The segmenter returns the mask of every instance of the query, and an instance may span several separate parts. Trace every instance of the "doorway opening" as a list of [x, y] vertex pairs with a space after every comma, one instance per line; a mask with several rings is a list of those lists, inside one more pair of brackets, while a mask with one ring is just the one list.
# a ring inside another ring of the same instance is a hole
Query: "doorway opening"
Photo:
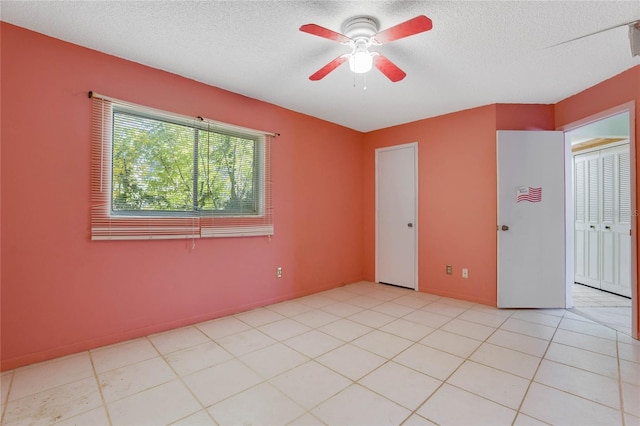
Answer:
[[571, 172], [566, 174], [567, 181], [571, 179], [573, 220], [573, 241], [567, 243], [567, 249], [572, 255], [567, 257], [568, 266], [574, 272], [569, 287], [574, 310], [586, 317], [637, 338], [637, 320], [635, 218], [636, 209], [634, 176], [635, 166], [633, 104], [616, 108], [565, 127], [565, 138], [571, 146], [570, 160]]

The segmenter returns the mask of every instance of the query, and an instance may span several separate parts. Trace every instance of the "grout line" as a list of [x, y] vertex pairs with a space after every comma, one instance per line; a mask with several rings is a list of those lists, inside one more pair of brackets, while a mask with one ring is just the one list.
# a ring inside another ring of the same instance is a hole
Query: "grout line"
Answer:
[[621, 416], [622, 425], [625, 426], [625, 419], [624, 400], [622, 378], [622, 373], [621, 369], [619, 345], [618, 333], [616, 333], [616, 350], [617, 360], [618, 380], [619, 402], [619, 408]]
[[109, 425], [112, 425], [112, 421], [110, 415], [105, 398], [104, 397], [101, 384], [95, 367], [91, 351], [87, 351], [91, 365], [94, 377], [96, 384], [98, 388], [102, 404], [102, 408], [103, 408], [106, 414], [107, 420]]
[[[547, 347], [542, 355], [534, 372], [529, 380], [529, 383], [520, 403], [516, 411], [517, 411], [516, 417], [514, 419], [514, 423], [511, 425], [515, 424], [515, 420], [521, 412], [524, 403], [529, 393], [531, 387], [533, 383], [543, 361], [544, 361], [554, 337], [556, 333], [559, 328], [561, 321], [559, 321], [555, 329], [553, 334], [547, 343]], [[542, 420], [532, 416], [533, 415], [523, 413], [523, 414], [536, 419], [542, 421]], [[562, 320], [564, 317], [564, 313], [561, 318]]]
[[2, 402], [2, 412], [0, 415], [0, 425], [4, 425], [5, 415], [7, 410], [7, 406], [9, 402], [9, 398], [15, 375], [15, 369], [11, 370], [10, 371], [10, 376], [7, 393], [6, 396]]

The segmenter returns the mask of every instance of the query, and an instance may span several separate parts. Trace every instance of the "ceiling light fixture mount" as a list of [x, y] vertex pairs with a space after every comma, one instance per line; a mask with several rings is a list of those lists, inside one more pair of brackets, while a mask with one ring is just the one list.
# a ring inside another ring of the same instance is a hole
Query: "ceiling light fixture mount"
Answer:
[[349, 65], [351, 71], [358, 74], [370, 71], [373, 65], [373, 57], [378, 54], [375, 52], [369, 52], [369, 48], [373, 43], [373, 37], [378, 31], [379, 24], [375, 18], [367, 16], [357, 16], [347, 20], [343, 25], [342, 32], [351, 39], [347, 44], [353, 49], [348, 59]]

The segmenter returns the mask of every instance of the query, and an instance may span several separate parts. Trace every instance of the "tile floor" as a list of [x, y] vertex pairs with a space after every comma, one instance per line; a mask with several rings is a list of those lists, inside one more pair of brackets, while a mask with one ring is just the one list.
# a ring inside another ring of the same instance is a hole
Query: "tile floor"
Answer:
[[621, 296], [601, 291], [594, 288], [578, 284], [574, 284], [572, 288], [572, 292], [574, 307], [571, 311], [579, 314], [621, 332], [630, 335], [632, 334], [631, 323], [631, 299]]
[[258, 425], [400, 425], [542, 425], [640, 425], [640, 341], [566, 310], [504, 310], [383, 285], [361, 282], [302, 298], [9, 371], [2, 373], [2, 425], [54, 424], [59, 425]]

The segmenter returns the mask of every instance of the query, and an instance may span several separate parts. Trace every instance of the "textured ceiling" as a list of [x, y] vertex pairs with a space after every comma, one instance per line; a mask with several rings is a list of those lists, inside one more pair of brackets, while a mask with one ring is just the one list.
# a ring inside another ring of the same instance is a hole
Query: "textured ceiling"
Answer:
[[[554, 103], [640, 63], [640, 58], [631, 56], [626, 26], [554, 47], [549, 46], [615, 25], [640, 19], [640, 1], [247, 1], [2, 1], [0, 5], [1, 20], [74, 43], [157, 68], [362, 131], [368, 131], [477, 106], [494, 103]], [[408, 77], [394, 84], [375, 69], [363, 77], [354, 78], [346, 63], [320, 81], [312, 82], [307, 77], [348, 49], [340, 44], [297, 31], [302, 24], [314, 23], [339, 32], [344, 21], [355, 15], [371, 15], [379, 20], [381, 30], [422, 14], [434, 21], [430, 31], [375, 48], [405, 71]]]

